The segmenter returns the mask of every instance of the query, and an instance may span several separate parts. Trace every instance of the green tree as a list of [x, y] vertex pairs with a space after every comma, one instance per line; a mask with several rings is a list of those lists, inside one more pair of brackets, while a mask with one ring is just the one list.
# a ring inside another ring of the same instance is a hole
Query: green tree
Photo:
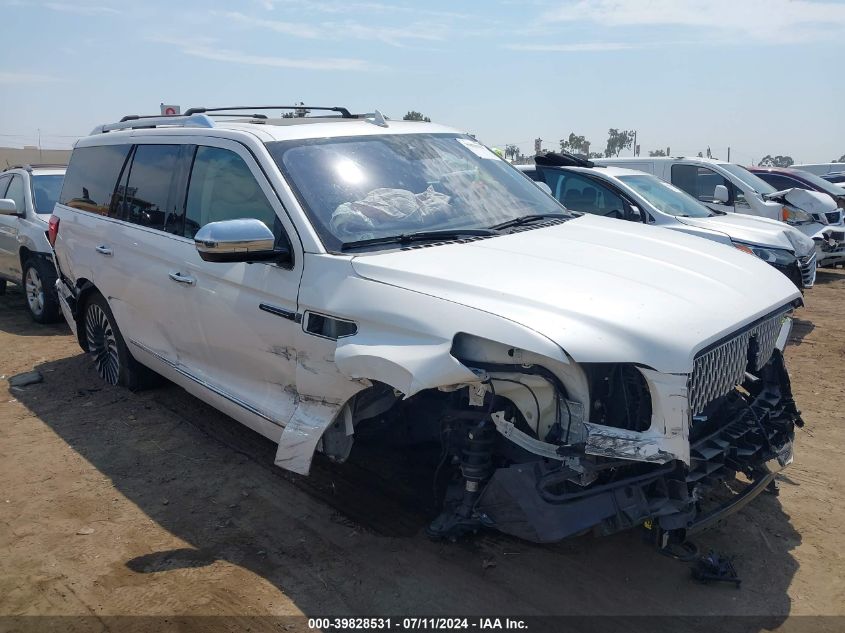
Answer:
[[775, 155], [777, 156], [767, 155], [758, 162], [758, 166], [769, 167], [789, 167], [794, 164], [794, 160], [789, 156]]
[[659, 150], [653, 150], [649, 151], [649, 156], [652, 157], [666, 157], [667, 155], [666, 151], [662, 149], [657, 149]]
[[604, 154], [605, 157], [609, 157], [614, 156], [618, 157], [623, 149], [630, 149], [633, 143], [635, 131], [621, 130], [611, 128], [608, 132], [608, 139], [606, 148]]
[[845, 163], [845, 154], [844, 154], [838, 159], [831, 162], [841, 163]]
[[430, 122], [431, 120], [429, 117], [425, 116], [420, 112], [412, 110], [403, 115], [403, 120], [410, 121], [415, 121]]
[[576, 135], [573, 131], [567, 139], [560, 139], [560, 150], [572, 153], [587, 156], [589, 153], [590, 142], [584, 136]]

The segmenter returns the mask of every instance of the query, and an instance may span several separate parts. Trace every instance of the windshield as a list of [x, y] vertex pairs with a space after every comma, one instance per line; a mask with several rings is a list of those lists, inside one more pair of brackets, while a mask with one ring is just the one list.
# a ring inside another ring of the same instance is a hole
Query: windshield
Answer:
[[832, 183], [822, 178], [815, 174], [798, 169], [794, 171], [800, 172], [800, 177], [811, 183], [827, 193], [836, 196], [845, 195], [845, 188]]
[[777, 191], [775, 188], [749, 171], [745, 168], [735, 164], [727, 163], [722, 163], [719, 166], [736, 177], [744, 183], [750, 188], [762, 195], [774, 193]]
[[702, 218], [714, 215], [708, 208], [701, 204], [693, 197], [674, 186], [650, 175], [644, 174], [640, 175], [633, 175], [619, 176], [618, 179], [628, 186], [651, 205], [661, 212], [678, 217], [687, 217]]
[[53, 175], [35, 175], [31, 177], [32, 189], [32, 197], [36, 213], [48, 215], [52, 213], [59, 196], [62, 186], [64, 175], [60, 174]]
[[327, 249], [337, 252], [343, 244], [421, 231], [482, 229], [529, 214], [560, 214], [566, 212], [560, 204], [538, 188], [530, 179], [475, 140], [458, 134], [395, 134], [272, 142], [267, 144], [268, 150], [292, 187]]

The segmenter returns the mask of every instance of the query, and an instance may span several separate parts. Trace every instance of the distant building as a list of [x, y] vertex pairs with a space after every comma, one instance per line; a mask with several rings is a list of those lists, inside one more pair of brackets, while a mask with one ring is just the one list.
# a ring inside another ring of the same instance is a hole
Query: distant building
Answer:
[[5, 169], [10, 166], [19, 165], [43, 163], [48, 164], [67, 164], [72, 150], [39, 149], [34, 146], [26, 146], [22, 148], [16, 148], [0, 147], [0, 170]]

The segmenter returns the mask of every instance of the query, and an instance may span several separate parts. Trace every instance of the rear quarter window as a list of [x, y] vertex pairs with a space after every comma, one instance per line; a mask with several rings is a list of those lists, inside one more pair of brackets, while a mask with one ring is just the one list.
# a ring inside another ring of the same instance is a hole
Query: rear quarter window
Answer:
[[59, 203], [73, 208], [106, 216], [113, 216], [117, 210], [117, 205], [113, 203], [117, 181], [125, 164], [131, 145], [105, 145], [107, 146], [85, 147], [74, 149], [66, 172]]

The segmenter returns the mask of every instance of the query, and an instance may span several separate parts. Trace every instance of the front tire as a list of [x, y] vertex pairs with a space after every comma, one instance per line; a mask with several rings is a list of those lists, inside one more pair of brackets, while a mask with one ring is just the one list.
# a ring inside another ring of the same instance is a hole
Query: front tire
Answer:
[[100, 293], [94, 293], [85, 304], [81, 324], [84, 329], [84, 337], [86, 349], [93, 362], [99, 376], [109, 385], [121, 385], [133, 391], [137, 391], [155, 382], [155, 373], [143, 366], [134, 359], [128, 350], [123, 337], [118, 328], [113, 314], [105, 298]]
[[56, 322], [61, 314], [55, 289], [57, 277], [55, 270], [50, 262], [39, 257], [30, 257], [25, 262], [22, 279], [22, 285], [25, 291], [27, 308], [34, 321], [44, 324]]

